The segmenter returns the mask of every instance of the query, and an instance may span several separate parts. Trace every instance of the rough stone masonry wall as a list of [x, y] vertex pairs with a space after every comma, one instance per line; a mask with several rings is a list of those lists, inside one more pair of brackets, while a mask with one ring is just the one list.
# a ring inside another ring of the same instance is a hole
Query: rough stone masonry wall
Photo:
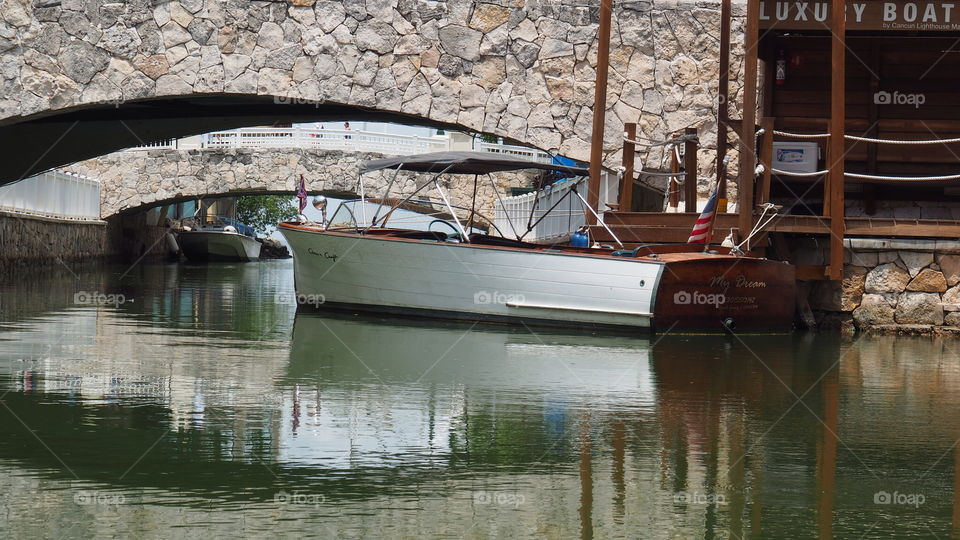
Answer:
[[0, 279], [14, 272], [31, 271], [39, 267], [63, 264], [68, 269], [73, 265], [100, 261], [111, 254], [106, 223], [98, 221], [77, 221], [53, 219], [6, 212], [0, 212], [0, 244], [3, 248], [0, 252]]
[[821, 312], [821, 320], [828, 325], [838, 323], [846, 329], [885, 333], [907, 333], [914, 334], [943, 333], [960, 334], [960, 246], [945, 246], [938, 249], [933, 241], [926, 241], [929, 247], [892, 246], [901, 249], [871, 250], [847, 250], [843, 282], [816, 282], [811, 293], [811, 308]]
[[[157, 150], [118, 152], [71, 165], [68, 170], [101, 180], [101, 217], [106, 218], [125, 210], [150, 207], [165, 201], [241, 192], [280, 193], [294, 194], [301, 174], [305, 177], [309, 192], [356, 193], [359, 165], [362, 161], [384, 157], [380, 154], [319, 150], [210, 149], [206, 150]], [[469, 207], [473, 196], [473, 178], [461, 175], [448, 176], [440, 180], [453, 204]], [[431, 175], [401, 173], [391, 190], [393, 196], [407, 195], [431, 179]], [[502, 194], [510, 187], [530, 185], [534, 174], [527, 172], [493, 174], [495, 187]], [[382, 196], [393, 175], [393, 171], [381, 171], [364, 176], [365, 196]], [[489, 180], [482, 177], [477, 192], [477, 208], [484, 212], [491, 212], [497, 195]], [[425, 188], [417, 198], [440, 200], [435, 188]]]
[[[295, 0], [268, 2], [244, 0], [130, 0], [125, 2], [0, 0], [0, 125], [89, 105], [122, 104], [129, 101], [235, 93], [337, 103], [403, 113], [506, 137], [582, 160], [589, 159], [595, 80], [598, 4], [576, 0]], [[712, 0], [615, 1], [604, 142], [606, 166], [620, 165], [623, 122], [639, 122], [642, 137], [661, 139], [686, 127], [697, 127], [705, 149], [700, 160], [701, 194], [713, 178], [719, 67], [719, 2]], [[733, 38], [734, 60], [729, 74], [734, 104], [739, 103], [742, 62], [743, 2], [734, 2]], [[640, 161], [653, 168], [660, 164], [661, 148]]]

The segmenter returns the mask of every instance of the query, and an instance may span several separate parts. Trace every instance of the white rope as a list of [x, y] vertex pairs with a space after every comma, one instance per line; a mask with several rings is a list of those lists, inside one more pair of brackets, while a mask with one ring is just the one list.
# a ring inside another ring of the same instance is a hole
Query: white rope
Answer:
[[803, 134], [791, 133], [782, 131], [774, 130], [773, 132], [775, 135], [793, 138], [802, 139], [812, 139], [829, 138], [831, 134]]
[[[749, 243], [752, 238], [777, 217], [779, 208], [778, 206], [771, 203], [765, 203], [762, 205], [763, 211], [758, 219], [756, 224], [744, 240], [732, 248], [731, 252], [743, 253], [741, 247], [747, 244], [747, 251], [750, 251]], [[770, 209], [774, 211], [767, 220], [763, 221], [764, 217]]]
[[[844, 175], [848, 177], [866, 180], [885, 181], [889, 181], [893, 182], [898, 181], [915, 181], [919, 182], [928, 181], [937, 181], [960, 180], [960, 174], [936, 176], [914, 177], [892, 176], [886, 176], [865, 174], [861, 173], [845, 172]], [[830, 173], [826, 170], [810, 172], [805, 172], [785, 171], [777, 169], [772, 169], [773, 173], [784, 176], [809, 177], [821, 176]]]
[[846, 135], [845, 138], [849, 140], [872, 143], [900, 145], [914, 145], [937, 144], [945, 144], [960, 143], [960, 138], [927, 140], [904, 140], [882, 139], [855, 136], [851, 135]]
[[[849, 135], [845, 135], [845, 139], [862, 142], [881, 144], [906, 145], [948, 144], [960, 143], [960, 138], [941, 139], [911, 140], [882, 139]], [[812, 139], [829, 138], [831, 134], [801, 134], [782, 131], [774, 130], [774, 134], [785, 137], [800, 139]]]
[[787, 171], [776, 169], [771, 169], [772, 173], [779, 175], [785, 176], [808, 177], [820, 176], [828, 173], [830, 171], [825, 170], [810, 172], [805, 172]]
[[632, 144], [648, 148], [653, 147], [664, 146], [673, 144], [673, 145], [688, 141], [698, 141], [697, 135], [693, 134], [686, 134], [674, 138], [662, 141], [658, 141], [651, 139], [642, 138], [634, 139], [630, 139], [625, 135], [623, 138], [624, 142], [632, 143]]
[[907, 177], [885, 176], [874, 175], [857, 173], [845, 172], [845, 176], [861, 179], [883, 181], [938, 181], [955, 180], [960, 179], [960, 174], [937, 176], [915, 177]]

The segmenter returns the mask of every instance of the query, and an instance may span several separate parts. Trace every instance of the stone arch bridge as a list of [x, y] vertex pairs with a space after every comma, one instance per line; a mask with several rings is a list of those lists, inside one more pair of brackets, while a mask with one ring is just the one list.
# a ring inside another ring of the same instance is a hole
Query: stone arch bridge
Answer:
[[[314, 120], [369, 120], [409, 122], [488, 133], [583, 160], [589, 157], [598, 9], [579, 0], [133, 0], [109, 3], [99, 0], [0, 0], [0, 140], [6, 155], [0, 166], [0, 184], [13, 181], [41, 171], [154, 140], [237, 127]], [[616, 2], [605, 137], [606, 165], [618, 164], [623, 121], [639, 121], [643, 135], [657, 139], [688, 126], [698, 126], [707, 147], [715, 131], [719, 9], [712, 1]], [[700, 159], [709, 174], [711, 159]]]
[[[342, 197], [357, 197], [357, 182], [360, 162], [380, 158], [383, 154], [364, 152], [345, 152], [338, 150], [225, 148], [197, 150], [157, 149], [153, 150], [120, 152], [71, 165], [69, 170], [101, 180], [101, 218], [108, 219], [120, 214], [131, 214], [153, 207], [202, 197], [250, 194], [282, 194], [294, 196], [301, 173], [306, 180], [308, 191], [313, 194], [321, 193]], [[510, 187], [531, 184], [531, 173], [521, 171], [516, 173], [499, 173], [478, 181], [476, 209], [490, 217], [498, 193], [503, 194]], [[459, 175], [444, 175], [440, 182], [453, 204], [469, 207], [473, 198], [473, 178]], [[391, 196], [410, 195], [433, 177], [401, 173], [391, 188]], [[390, 171], [364, 174], [364, 186], [367, 196], [382, 196], [394, 173]], [[438, 193], [433, 189], [424, 188], [417, 197], [439, 200]]]

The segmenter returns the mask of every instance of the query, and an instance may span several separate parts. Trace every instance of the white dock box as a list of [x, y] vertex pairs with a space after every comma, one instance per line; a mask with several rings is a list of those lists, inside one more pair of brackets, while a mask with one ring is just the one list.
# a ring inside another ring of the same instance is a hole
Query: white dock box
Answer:
[[781, 141], [773, 143], [773, 168], [777, 170], [796, 172], [814, 172], [818, 170], [817, 168], [819, 156], [819, 145], [815, 142], [803, 142]]

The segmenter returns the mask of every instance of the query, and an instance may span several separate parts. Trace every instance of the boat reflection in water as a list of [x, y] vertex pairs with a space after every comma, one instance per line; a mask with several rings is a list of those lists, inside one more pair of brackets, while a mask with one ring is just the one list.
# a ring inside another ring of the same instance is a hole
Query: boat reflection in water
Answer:
[[[0, 343], [0, 386], [4, 408], [22, 421], [0, 421], [0, 490], [9, 502], [0, 517], [0, 535], [16, 527], [51, 536], [65, 520], [78, 537], [109, 530], [132, 536], [177, 534], [181, 527], [202, 527], [216, 535], [267, 535], [604, 538], [609, 537], [843, 537], [871, 529], [878, 536], [904, 536], [930, 530], [946, 538], [960, 515], [954, 494], [958, 368], [951, 364], [931, 370], [925, 358], [945, 356], [942, 342], [872, 339], [850, 344], [824, 336], [727, 338], [663, 336], [639, 339], [507, 330], [491, 326], [398, 324], [397, 320], [293, 313], [293, 306], [261, 300], [291, 287], [284, 281], [253, 295], [251, 281], [216, 275], [212, 291], [167, 295], [159, 289], [118, 310], [82, 310], [71, 313], [71, 321], [91, 320], [81, 341], [77, 331], [63, 334], [73, 347], [36, 359], [18, 344], [61, 323], [57, 314], [22, 320]], [[280, 327], [261, 342], [249, 331], [242, 314], [249, 309]], [[918, 506], [874, 504], [877, 492], [924, 493], [925, 503]], [[190, 291], [193, 274], [176, 277], [182, 291]], [[105, 501], [125, 504], [86, 504], [91, 494]]]

